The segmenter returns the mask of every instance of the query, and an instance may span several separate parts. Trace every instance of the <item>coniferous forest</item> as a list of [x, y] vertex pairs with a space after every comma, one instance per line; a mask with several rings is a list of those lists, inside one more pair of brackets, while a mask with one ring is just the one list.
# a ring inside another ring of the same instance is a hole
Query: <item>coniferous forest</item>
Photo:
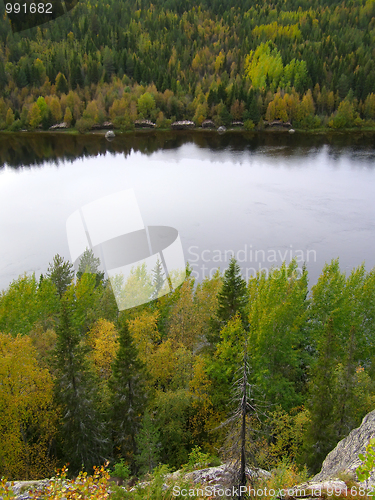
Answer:
[[109, 121], [119, 130], [132, 130], [136, 119], [150, 119], [160, 128], [167, 128], [175, 120], [190, 119], [199, 127], [205, 119], [211, 119], [215, 125], [229, 125], [234, 121], [242, 121], [247, 129], [262, 129], [266, 121], [281, 120], [301, 129], [372, 128], [375, 120], [375, 73], [374, 52], [375, 30], [375, 4], [373, 0], [278, 0], [256, 3], [252, 0], [204, 1], [156, 0], [152, 3], [142, 0], [108, 0], [88, 1], [80, 2], [70, 13], [42, 26], [18, 33], [13, 33], [4, 6], [0, 3], [0, 130], [46, 129], [63, 121], [83, 132]]
[[[284, 264], [277, 272], [258, 275], [246, 282], [234, 257], [225, 272], [195, 283], [188, 265], [186, 279], [180, 287], [143, 305], [119, 313], [110, 284], [99, 270], [98, 261], [88, 253], [75, 276], [72, 265], [56, 254], [44, 276], [24, 275], [13, 281], [0, 295], [1, 362], [0, 367], [0, 474], [10, 479], [31, 479], [51, 476], [55, 468], [68, 464], [71, 475], [109, 462], [127, 465], [129, 474], [140, 477], [164, 463], [173, 471], [197, 457], [215, 461], [235, 459], [236, 453], [228, 443], [229, 430], [223, 424], [239, 404], [234, 388], [242, 375], [242, 368], [246, 363], [247, 377], [260, 415], [248, 414], [248, 431], [245, 445], [249, 465], [270, 470], [283, 463], [317, 472], [327, 453], [373, 409], [375, 401], [375, 346], [373, 335], [375, 324], [375, 271], [367, 272], [363, 265], [345, 276], [336, 259], [325, 266], [316, 284], [309, 291], [307, 271], [296, 275], [297, 263]], [[161, 281], [157, 268], [148, 279], [152, 282]]]

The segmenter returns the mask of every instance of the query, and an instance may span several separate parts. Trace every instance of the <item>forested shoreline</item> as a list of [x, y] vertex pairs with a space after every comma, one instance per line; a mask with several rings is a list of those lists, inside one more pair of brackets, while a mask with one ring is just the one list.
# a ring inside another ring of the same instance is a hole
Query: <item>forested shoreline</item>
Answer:
[[374, 353], [375, 293], [375, 270], [367, 272], [363, 265], [346, 275], [340, 269], [338, 259], [326, 265], [309, 293], [307, 271], [296, 275], [297, 262], [285, 263], [277, 273], [260, 274], [246, 283], [234, 258], [224, 273], [196, 284], [187, 266], [187, 278], [179, 288], [142, 306], [119, 313], [110, 285], [99, 270], [97, 260], [87, 253], [75, 277], [71, 263], [56, 255], [45, 276], [19, 276], [0, 295], [0, 337], [2, 361], [0, 368], [0, 399], [2, 418], [0, 424], [0, 473], [9, 479], [28, 479], [52, 476], [55, 467], [69, 463], [70, 473], [77, 474], [82, 467], [90, 473], [92, 466], [124, 461], [133, 475], [141, 476], [162, 463], [178, 470], [199, 449], [213, 460], [232, 458], [227, 445], [227, 429], [220, 426], [234, 410], [233, 387], [245, 358], [249, 366], [249, 378], [263, 411], [260, 420], [248, 416], [249, 434], [245, 443], [250, 463], [269, 470], [284, 462], [316, 472], [327, 454], [373, 407], [375, 399]]
[[201, 2], [157, 1], [153, 4], [139, 0], [122, 3], [117, 0], [79, 3], [71, 13], [41, 27], [13, 34], [6, 15], [0, 17], [0, 129], [13, 130], [47, 128], [62, 121], [82, 132], [110, 120], [118, 130], [132, 130], [137, 119], [150, 119], [160, 128], [168, 128], [174, 120], [190, 119], [199, 127], [205, 119], [212, 119], [215, 126], [228, 125], [237, 120], [243, 121], [247, 129], [263, 129], [265, 121], [290, 121], [295, 128], [310, 129], [325, 127], [333, 129], [374, 127], [375, 111], [375, 67], [374, 63], [375, 5], [372, 0], [295, 2], [278, 0], [263, 5], [233, 0], [224, 4], [213, 1]]

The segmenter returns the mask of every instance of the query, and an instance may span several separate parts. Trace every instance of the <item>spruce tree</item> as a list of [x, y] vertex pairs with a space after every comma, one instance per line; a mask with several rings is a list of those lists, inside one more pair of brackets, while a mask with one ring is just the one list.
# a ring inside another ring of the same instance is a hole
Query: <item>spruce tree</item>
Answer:
[[217, 314], [223, 325], [225, 324], [239, 312], [243, 320], [245, 317], [245, 308], [248, 298], [246, 282], [241, 275], [241, 270], [235, 258], [232, 256], [228, 268], [224, 274], [222, 287], [218, 295], [218, 310]]
[[59, 442], [61, 449], [61, 458], [64, 463], [69, 462], [69, 470], [76, 474], [83, 466], [90, 474], [93, 466], [103, 463], [108, 454], [108, 442], [104, 425], [97, 409], [97, 396], [93, 377], [90, 372], [86, 358], [86, 349], [72, 319], [74, 306], [66, 296], [62, 299], [60, 319], [57, 331], [57, 339], [55, 351], [56, 380], [55, 385], [57, 403], [61, 409], [60, 436]]
[[112, 402], [111, 425], [114, 448], [114, 455], [123, 457], [126, 461], [134, 463], [134, 459], [137, 449], [136, 436], [141, 426], [142, 416], [145, 403], [145, 399], [143, 365], [138, 358], [137, 354], [137, 350], [130, 335], [127, 322], [125, 320], [119, 329], [119, 348], [114, 362], [112, 368], [112, 376], [109, 382]]
[[312, 372], [311, 382], [310, 382], [308, 407], [310, 414], [310, 419], [305, 437], [304, 450], [304, 461], [309, 467], [313, 473], [317, 472], [320, 468], [323, 461], [328, 453], [333, 449], [336, 444], [334, 424], [334, 399], [335, 387], [334, 374], [337, 358], [337, 339], [333, 320], [331, 317], [327, 322], [324, 334], [318, 348], [319, 355], [315, 366]]
[[160, 458], [160, 434], [150, 413], [146, 411], [143, 418], [142, 427], [136, 439], [138, 449], [138, 453], [136, 457], [136, 462], [140, 469], [140, 474], [148, 473], [152, 473], [153, 469], [158, 465]]
[[156, 263], [155, 267], [152, 271], [153, 282], [152, 280], [152, 282], [154, 289], [152, 296], [152, 299], [156, 299], [159, 297], [159, 293], [160, 291], [163, 287], [165, 279], [164, 271], [163, 266], [159, 259], [158, 259]]
[[238, 487], [240, 493], [239, 498], [243, 500], [248, 497], [243, 491], [243, 487], [248, 487], [247, 469], [251, 468], [254, 473], [251, 478], [251, 486], [253, 489], [258, 478], [257, 471], [258, 468], [256, 452], [260, 444], [255, 442], [255, 434], [259, 432], [259, 427], [261, 423], [261, 416], [265, 416], [262, 408], [262, 404], [255, 398], [255, 394], [260, 391], [255, 385], [250, 384], [250, 367], [247, 352], [246, 344], [243, 348], [243, 359], [232, 387], [232, 401], [237, 405], [229, 418], [218, 427], [220, 428], [229, 426], [229, 430], [224, 444], [221, 450], [226, 460], [232, 462], [235, 473], [233, 480], [233, 486]]

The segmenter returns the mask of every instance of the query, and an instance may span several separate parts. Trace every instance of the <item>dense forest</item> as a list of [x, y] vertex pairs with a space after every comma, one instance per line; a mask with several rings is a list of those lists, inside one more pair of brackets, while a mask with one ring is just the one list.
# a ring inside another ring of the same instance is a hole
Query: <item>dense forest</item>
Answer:
[[[375, 269], [368, 273], [362, 265], [345, 276], [336, 259], [325, 266], [317, 282], [309, 292], [307, 271], [296, 275], [297, 262], [293, 261], [268, 275], [259, 274], [246, 283], [234, 258], [225, 272], [196, 284], [188, 265], [186, 279], [180, 287], [143, 305], [119, 313], [110, 284], [99, 270], [98, 261], [88, 251], [75, 275], [72, 265], [56, 254], [44, 276], [24, 275], [13, 281], [0, 295], [0, 342], [2, 361], [0, 365], [0, 474], [11, 479], [47, 477], [56, 467], [69, 463], [69, 471], [76, 474], [83, 466], [86, 472], [108, 460], [125, 463], [138, 478], [163, 462], [173, 469], [187, 463], [193, 450], [224, 460], [233, 458], [226, 446], [228, 430], [222, 425], [236, 406], [233, 389], [245, 360], [248, 365], [248, 377], [262, 411], [260, 418], [253, 420], [250, 413], [246, 448], [250, 463], [270, 470], [280, 462], [307, 465], [310, 472], [317, 471], [326, 455], [375, 405], [375, 345], [373, 335], [375, 324]], [[149, 282], [161, 278], [154, 271]]]
[[12, 130], [44, 128], [63, 121], [83, 132], [109, 120], [120, 130], [133, 129], [135, 119], [152, 119], [158, 128], [166, 128], [176, 119], [192, 119], [198, 127], [206, 119], [212, 119], [216, 125], [230, 125], [234, 119], [243, 121], [247, 129], [262, 129], [265, 121], [281, 120], [291, 122], [295, 128], [321, 128], [373, 127], [375, 116], [375, 4], [374, 0], [300, 0], [277, 0], [258, 4], [251, 0], [205, 1], [157, 0], [152, 3], [142, 0], [98, 0], [81, 2], [68, 14], [50, 23], [19, 33], [13, 33], [3, 6], [0, 2], [0, 129]]

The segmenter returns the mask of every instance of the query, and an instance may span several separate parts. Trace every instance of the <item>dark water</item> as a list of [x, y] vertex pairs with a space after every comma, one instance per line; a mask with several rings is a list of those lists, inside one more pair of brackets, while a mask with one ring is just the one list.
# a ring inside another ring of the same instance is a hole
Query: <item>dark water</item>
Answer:
[[109, 143], [103, 135], [73, 136], [58, 134], [0, 134], [0, 290], [23, 272], [39, 274], [45, 272], [55, 253], [70, 259], [65, 224], [70, 214], [89, 202], [125, 189], [134, 189], [145, 225], [168, 225], [178, 229], [186, 258], [191, 264], [197, 278], [201, 279], [218, 267], [225, 270], [232, 252], [238, 259], [245, 276], [250, 277], [257, 269], [268, 271], [295, 256], [301, 268], [305, 261], [310, 273], [310, 283], [315, 282], [325, 262], [339, 256], [342, 269], [348, 271], [364, 261], [368, 270], [375, 265], [375, 136], [363, 134], [320, 136], [273, 133], [266, 134], [199, 132], [140, 133], [115, 138]]

